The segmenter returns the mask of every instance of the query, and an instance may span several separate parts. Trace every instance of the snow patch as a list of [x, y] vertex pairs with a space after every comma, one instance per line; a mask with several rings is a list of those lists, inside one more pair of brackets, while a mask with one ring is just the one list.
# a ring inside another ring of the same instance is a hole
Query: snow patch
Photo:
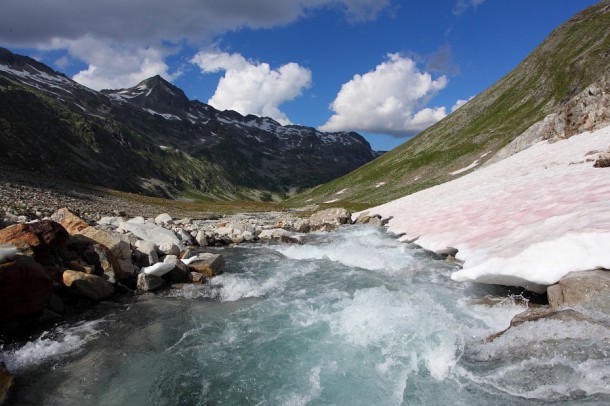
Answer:
[[464, 261], [463, 269], [453, 273], [453, 280], [520, 286], [542, 293], [548, 285], [555, 283], [569, 272], [591, 269], [598, 267], [610, 268], [610, 250], [602, 248], [610, 245], [610, 170], [602, 168], [594, 168], [592, 162], [587, 162], [586, 155], [589, 151], [606, 150], [610, 142], [610, 126], [592, 133], [585, 133], [554, 143], [542, 142], [508, 158], [454, 180], [367, 210], [379, 214], [384, 218], [393, 217], [388, 224], [388, 232], [403, 234], [402, 240], [411, 240], [418, 237], [417, 243], [427, 249], [436, 250], [452, 247], [459, 249], [458, 258]]
[[331, 199], [333, 200], [329, 200], [322, 203], [328, 204], [333, 203], [334, 203], [340, 200], [338, 199]]
[[387, 183], [385, 182], [380, 182], [376, 184], [375, 187], [376, 188], [378, 188], [385, 185]]
[[345, 189], [343, 189], [336, 193], [336, 195], [340, 195], [344, 193], [347, 189], [346, 187]]

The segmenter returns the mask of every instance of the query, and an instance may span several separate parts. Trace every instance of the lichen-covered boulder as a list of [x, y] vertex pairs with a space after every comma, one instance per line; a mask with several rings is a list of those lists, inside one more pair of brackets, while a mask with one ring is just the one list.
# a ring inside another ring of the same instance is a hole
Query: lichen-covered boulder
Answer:
[[347, 209], [341, 208], [332, 208], [320, 211], [319, 211], [311, 215], [309, 222], [310, 231], [330, 231], [335, 229], [342, 225], [350, 222], [351, 218], [351, 213]]

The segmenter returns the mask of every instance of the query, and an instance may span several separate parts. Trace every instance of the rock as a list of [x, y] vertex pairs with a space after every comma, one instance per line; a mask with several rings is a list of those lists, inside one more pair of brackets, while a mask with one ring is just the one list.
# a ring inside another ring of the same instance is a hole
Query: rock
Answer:
[[52, 293], [53, 282], [51, 278], [40, 264], [38, 264], [31, 256], [17, 255], [14, 260], [0, 265], [0, 321], [8, 320], [16, 317], [29, 316], [38, 313], [43, 310]]
[[154, 242], [150, 241], [142, 240], [138, 240], [135, 245], [137, 251], [143, 254], [143, 258], [146, 260], [142, 263], [140, 263], [140, 266], [151, 266], [159, 262], [157, 251], [157, 246]]
[[176, 234], [183, 244], [190, 245], [194, 245], [195, 241], [193, 237], [183, 229], [176, 229]]
[[255, 239], [255, 235], [252, 232], [248, 231], [244, 231], [241, 235], [241, 236], [244, 241], [252, 241]]
[[608, 300], [610, 293], [610, 271], [600, 270], [591, 270], [593, 271], [572, 272], [563, 277], [558, 283], [547, 288], [547, 295], [549, 304], [552, 308], [577, 305], [587, 309], [599, 311], [610, 315], [610, 300]]
[[62, 225], [70, 235], [77, 234], [81, 231], [90, 226], [86, 222], [66, 208], [61, 208], [51, 215], [51, 220], [52, 220]]
[[120, 223], [125, 222], [124, 218], [120, 217], [102, 217], [97, 222], [97, 224], [102, 225], [110, 226], [114, 227], [118, 227]]
[[207, 282], [206, 276], [204, 274], [197, 272], [190, 272], [188, 275], [188, 280], [190, 283], [197, 284], [202, 284]]
[[196, 260], [195, 260], [188, 265], [188, 269], [194, 272], [197, 272], [209, 277], [222, 273], [222, 269], [225, 263], [225, 258], [220, 254], [216, 254], [206, 253], [204, 254], [199, 254]]
[[17, 247], [13, 244], [4, 244], [0, 246], [0, 264], [7, 262], [12, 261], [16, 255], [17, 255], [18, 251]]
[[52, 250], [58, 249], [66, 243], [69, 238], [69, 234], [60, 224], [50, 220], [41, 220], [43, 221], [26, 224], [20, 224], [8, 227], [0, 230], [0, 244], [4, 244], [11, 243], [21, 249], [26, 248], [31, 248], [38, 263], [48, 264], [48, 258]]
[[177, 245], [169, 243], [164, 243], [158, 246], [158, 252], [162, 254], [163, 255], [171, 255], [178, 256], [180, 253], [180, 249]]
[[150, 274], [140, 273], [137, 279], [137, 289], [144, 291], [152, 291], [157, 289], [161, 287], [164, 282], [162, 278], [158, 276]]
[[209, 242], [206, 234], [204, 230], [199, 230], [196, 235], [195, 239], [198, 244], [203, 247], [209, 245]]
[[610, 151], [600, 155], [599, 157], [595, 162], [593, 166], [597, 168], [605, 168], [610, 167]]
[[12, 388], [13, 384], [13, 377], [7, 369], [4, 362], [0, 362], [0, 405], [4, 403], [8, 397]]
[[175, 244], [182, 249], [183, 245], [177, 236], [171, 231], [155, 224], [147, 223], [140, 223], [132, 222], [133, 219], [119, 224], [119, 230], [127, 231], [144, 240], [153, 242], [158, 245], [166, 243]]
[[91, 275], [76, 271], [70, 270], [65, 270], [62, 275], [63, 284], [66, 286], [71, 288], [71, 291], [81, 296], [97, 301], [110, 297], [114, 292], [114, 288], [112, 284], [107, 281], [102, 277], [95, 275]]
[[188, 281], [188, 275], [189, 271], [187, 265], [183, 262], [175, 255], [167, 255], [164, 259], [163, 263], [173, 265], [173, 268], [167, 273], [162, 278], [172, 283], [183, 283]]
[[329, 231], [335, 229], [341, 225], [350, 222], [351, 217], [351, 213], [347, 210], [343, 208], [332, 208], [313, 213], [309, 220], [310, 231]]
[[123, 279], [124, 279], [125, 275], [119, 263], [110, 250], [106, 247], [100, 244], [94, 244], [91, 246], [99, 258], [99, 263], [102, 270], [108, 279], [109, 282], [113, 284]]
[[116, 232], [97, 229], [93, 227], [88, 227], [80, 231], [80, 235], [84, 236], [91, 240], [103, 245], [108, 248], [113, 255], [118, 259], [131, 259], [131, 246], [126, 237]]
[[487, 337], [486, 341], [492, 341], [504, 334], [510, 329], [518, 326], [524, 323], [537, 321], [543, 319], [548, 319], [564, 321], [570, 321], [574, 320], [594, 324], [599, 324], [597, 321], [581, 313], [571, 309], [561, 310], [545, 308], [531, 308], [514, 316], [508, 328], [500, 332], [494, 334]]
[[259, 239], [264, 240], [276, 240], [284, 242], [293, 243], [302, 243], [303, 234], [292, 233], [286, 230], [279, 228], [281, 229], [270, 229], [261, 231], [259, 235], [258, 234]]
[[165, 213], [158, 215], [154, 220], [155, 224], [161, 225], [170, 224], [174, 221], [173, 220], [171, 216], [167, 213]]

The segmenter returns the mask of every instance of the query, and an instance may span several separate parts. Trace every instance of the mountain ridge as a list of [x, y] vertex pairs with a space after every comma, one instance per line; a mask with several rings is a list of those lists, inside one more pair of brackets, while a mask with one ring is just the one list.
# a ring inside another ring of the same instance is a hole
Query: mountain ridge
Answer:
[[320, 184], [345, 173], [373, 159], [376, 155], [364, 138], [356, 133], [322, 133], [310, 127], [284, 126], [269, 118], [242, 115], [233, 111], [220, 111], [202, 102], [189, 100], [183, 91], [159, 76], [149, 78], [130, 88], [97, 92], [81, 85], [32, 58], [16, 55], [5, 49], [0, 49], [0, 147], [4, 151], [3, 164], [41, 173], [50, 173], [71, 179], [131, 192], [164, 196], [188, 196], [209, 199], [279, 199], [290, 193]]

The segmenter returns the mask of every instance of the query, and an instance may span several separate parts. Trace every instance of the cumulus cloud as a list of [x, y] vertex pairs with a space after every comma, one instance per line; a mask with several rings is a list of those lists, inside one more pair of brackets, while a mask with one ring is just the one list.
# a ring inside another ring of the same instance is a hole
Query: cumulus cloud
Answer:
[[455, 4], [453, 10], [452, 10], [454, 15], [461, 15], [465, 13], [469, 8], [473, 8], [475, 9], [485, 1], [486, 0], [458, 0]]
[[[44, 50], [67, 50], [70, 57], [84, 62], [89, 67], [77, 74], [74, 79], [94, 88], [131, 86], [148, 74], [158, 74], [172, 78], [164, 61], [167, 55], [163, 45], [168, 42], [174, 44], [186, 43], [197, 46], [209, 45], [215, 36], [233, 30], [244, 28], [258, 29], [287, 24], [307, 15], [308, 11], [322, 7], [335, 7], [341, 9], [349, 20], [362, 21], [372, 19], [394, 0], [147, 0], [93, 0], [81, 1], [59, 0], [4, 0], [0, 17], [0, 43], [6, 46]], [[83, 45], [94, 43], [98, 47], [90, 52], [83, 51]]]
[[335, 113], [320, 129], [324, 131], [342, 131], [355, 130], [374, 133], [389, 134], [400, 137], [416, 133], [428, 127], [446, 116], [446, 107], [425, 107], [433, 96], [447, 85], [447, 78], [443, 75], [434, 80], [429, 73], [419, 71], [414, 61], [398, 54], [387, 54], [387, 60], [377, 66], [375, 70], [362, 75], [355, 75], [352, 80], [343, 85], [330, 107]]
[[207, 103], [220, 110], [234, 110], [242, 114], [251, 114], [270, 117], [283, 124], [290, 124], [289, 118], [278, 108], [281, 104], [300, 95], [303, 89], [311, 85], [311, 71], [295, 63], [288, 63], [276, 69], [272, 69], [269, 64], [250, 61], [238, 54], [232, 54], [221, 52], [200, 52], [191, 60], [205, 73], [224, 71], [224, 75], [220, 80], [214, 94]]

